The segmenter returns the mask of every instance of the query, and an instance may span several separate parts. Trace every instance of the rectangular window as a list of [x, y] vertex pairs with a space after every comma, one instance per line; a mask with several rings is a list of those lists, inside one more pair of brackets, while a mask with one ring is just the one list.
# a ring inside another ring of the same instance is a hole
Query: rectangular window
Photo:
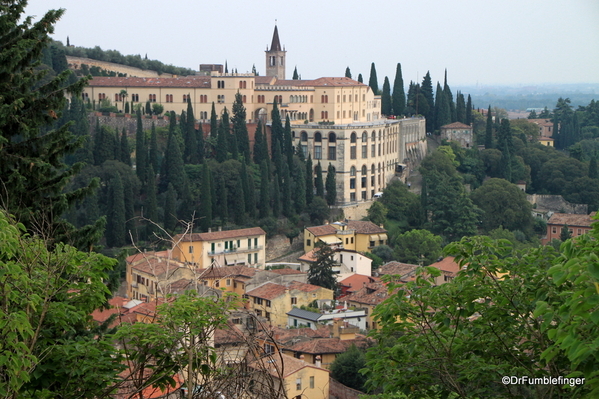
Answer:
[[366, 191], [362, 191], [361, 194], [361, 196], [362, 200], [366, 200]]
[[312, 240], [308, 239], [306, 241], [306, 246], [311, 246], [311, 241]]
[[226, 285], [229, 286], [231, 285], [231, 279], [227, 279], [226, 281]]
[[248, 264], [251, 264], [251, 254], [248, 254]]
[[328, 159], [331, 160], [335, 160], [336, 158], [336, 147], [328, 147]]
[[362, 177], [361, 180], [361, 186], [362, 188], [366, 188], [367, 183], [367, 179], [366, 177]]
[[314, 159], [318, 159], [318, 160], [322, 159], [322, 147], [320, 146], [315, 146], [314, 149]]
[[314, 389], [315, 385], [314, 376], [310, 376], [309, 379], [310, 388], [313, 389]]
[[189, 246], [189, 249], [188, 250], [191, 255], [193, 252], [193, 246]]
[[215, 249], [215, 243], [213, 243], [215, 242], [211, 243], [211, 252], [214, 253]]
[[254, 238], [254, 245], [257, 249], [258, 245], [258, 238]]
[[254, 263], [257, 264], [258, 262], [258, 253], [254, 253]]
[[266, 307], [271, 307], [271, 301], [270, 300], [266, 300]]
[[[351, 244], [354, 244], [354, 237], [351, 237]], [[364, 195], [365, 197], [365, 193], [364, 191]], [[352, 259], [353, 261], [353, 258]]]
[[555, 234], [557, 233], [557, 229], [554, 225], [554, 227], [552, 227], [552, 233]]
[[375, 144], [372, 144], [371, 147], [371, 157], [375, 157], [376, 155], [376, 149]]
[[292, 297], [291, 300], [291, 305], [296, 305], [297, 303], [297, 297]]
[[356, 159], [356, 146], [352, 146], [351, 148], [350, 146], [350, 159]]
[[350, 181], [350, 189], [355, 189], [355, 183], [356, 179], [355, 178], [351, 178]]
[[367, 145], [362, 145], [362, 159], [366, 159], [367, 157]]
[[350, 193], [350, 201], [352, 202], [356, 201], [356, 193], [352, 193], [354, 192]]
[[297, 378], [299, 379], [296, 379], [296, 390], [300, 390], [302, 389], [301, 386], [301, 378]]
[[375, 245], [375, 241], [370, 241], [369, 244], [370, 247], [374, 247]]

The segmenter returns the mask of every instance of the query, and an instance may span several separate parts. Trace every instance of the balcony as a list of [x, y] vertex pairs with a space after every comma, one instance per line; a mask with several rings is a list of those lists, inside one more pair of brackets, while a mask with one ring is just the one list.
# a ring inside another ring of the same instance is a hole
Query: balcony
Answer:
[[255, 246], [238, 248], [235, 246], [231, 249], [217, 249], [214, 251], [210, 251], [208, 252], [208, 256], [215, 256], [224, 254], [235, 253], [241, 253], [254, 252], [259, 251], [263, 249], [263, 246], [259, 245], [260, 246]]

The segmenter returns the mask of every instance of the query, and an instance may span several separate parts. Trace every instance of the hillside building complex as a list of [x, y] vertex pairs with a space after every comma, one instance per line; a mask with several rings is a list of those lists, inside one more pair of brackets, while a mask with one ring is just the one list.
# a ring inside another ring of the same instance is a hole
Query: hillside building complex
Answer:
[[186, 110], [188, 98], [193, 106], [195, 117], [204, 123], [209, 121], [213, 102], [218, 115], [226, 108], [231, 111], [236, 93], [240, 93], [245, 106], [249, 122], [263, 121], [268, 128], [273, 105], [276, 101], [283, 120], [289, 116], [295, 146], [301, 148], [306, 156], [310, 153], [315, 167], [319, 161], [324, 171], [331, 163], [336, 169], [337, 203], [341, 205], [371, 200], [374, 194], [382, 190], [393, 177], [407, 178], [406, 170], [426, 154], [425, 118], [386, 119], [381, 114], [381, 100], [369, 86], [346, 77], [324, 77], [312, 80], [285, 80], [286, 51], [280, 44], [278, 30], [275, 26], [271, 46], [266, 51], [266, 77], [252, 74], [211, 72], [211, 76], [167, 77], [95, 77], [84, 90], [82, 98], [99, 102], [108, 99], [122, 111], [126, 101], [143, 104], [147, 102], [163, 104], [165, 111], [174, 111], [178, 114]]

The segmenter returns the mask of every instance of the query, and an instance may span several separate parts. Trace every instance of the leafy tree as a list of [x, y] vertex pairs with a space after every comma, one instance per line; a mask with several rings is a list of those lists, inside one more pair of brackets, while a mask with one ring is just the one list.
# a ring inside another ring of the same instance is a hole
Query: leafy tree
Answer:
[[333, 268], [335, 264], [334, 255], [334, 250], [328, 245], [321, 242], [317, 242], [316, 246], [318, 250], [315, 253], [316, 259], [309, 267], [307, 279], [308, 283], [326, 288], [335, 291], [337, 287], [337, 283]]
[[422, 210], [418, 196], [410, 192], [407, 186], [400, 181], [392, 181], [383, 191], [383, 196], [376, 202], [380, 202], [386, 209], [386, 216], [399, 222], [402, 229], [407, 229], [410, 227], [420, 227]]
[[597, 158], [594, 154], [590, 160], [588, 170], [588, 177], [592, 179], [596, 179], [599, 178], [599, 175], [597, 163]]
[[351, 79], [352, 77], [352, 75], [349, 67], [350, 66], [346, 67], [345, 74], [344, 76]]
[[390, 84], [389, 80], [387, 76], [385, 76], [381, 98], [381, 113], [387, 116], [392, 114], [392, 104]]
[[330, 162], [327, 171], [326, 184], [325, 182], [326, 192], [326, 198], [327, 204], [331, 206], [335, 205], [336, 201], [336, 173], [335, 169]]
[[563, 243], [564, 242], [572, 237], [572, 234], [568, 225], [567, 224], [563, 226], [560, 232], [560, 239]]
[[344, 385], [362, 392], [365, 390], [366, 376], [359, 371], [366, 366], [366, 358], [365, 353], [354, 345], [351, 345], [347, 351], [337, 356], [330, 366], [331, 377], [338, 381]]
[[[33, 236], [26, 233], [23, 225], [18, 223], [4, 212], [0, 212], [0, 230], [2, 234], [0, 245], [0, 285], [4, 288], [0, 299], [0, 340], [2, 348], [0, 383], [0, 395], [4, 398], [60, 397], [67, 398], [81, 398], [104, 397], [121, 370], [121, 359], [106, 332], [96, 328], [88, 314], [105, 304], [110, 292], [105, 282], [116, 261], [93, 252], [85, 253], [65, 244], [42, 240], [41, 235]], [[82, 376], [81, 370], [88, 370]]]
[[152, 106], [152, 115], [161, 115], [164, 110], [164, 106], [161, 104], [157, 103], [153, 103]]
[[372, 205], [368, 208], [367, 215], [367, 219], [377, 225], [383, 225], [386, 221], [386, 216], [388, 211], [381, 201], [374, 201]]
[[[394, 81], [392, 97], [392, 102], [393, 114], [397, 116], [403, 115], [406, 102], [405, 96], [404, 84], [402, 74], [401, 65], [402, 64], [398, 63], [396, 69], [396, 73]], [[431, 88], [431, 96], [432, 94], [432, 86]]]
[[309, 214], [312, 222], [318, 225], [323, 224], [325, 220], [329, 217], [330, 213], [330, 209], [327, 204], [325, 200], [321, 196], [317, 196], [313, 198], [312, 204], [310, 208]]
[[436, 262], [441, 253], [442, 248], [441, 246], [442, 238], [433, 234], [426, 230], [411, 230], [399, 235], [394, 238], [395, 245], [394, 252], [394, 258], [401, 262], [413, 264], [420, 264], [425, 266], [430, 264]]
[[375, 95], [381, 94], [379, 92], [379, 90], [377, 75], [376, 70], [374, 62], [371, 65], [370, 75], [369, 80], [369, 85]]
[[[370, 388], [380, 388], [386, 393], [396, 392], [411, 393], [426, 397], [435, 391], [442, 397], [526, 397], [543, 398], [555, 395], [567, 396], [589, 392], [588, 385], [573, 389], [562, 386], [538, 385], [505, 385], [500, 382], [502, 376], [530, 376], [529, 378], [567, 375], [576, 369], [567, 364], [564, 350], [550, 350], [555, 329], [551, 324], [558, 313], [548, 307], [533, 315], [538, 300], [555, 305], [562, 304], [567, 297], [557, 293], [547, 271], [556, 257], [552, 248], [535, 249], [516, 256], [512, 256], [512, 249], [507, 241], [493, 242], [487, 237], [472, 237], [451, 245], [447, 250], [463, 268], [451, 282], [435, 286], [432, 278], [440, 275], [439, 270], [431, 267], [421, 270], [414, 281], [403, 284], [391, 282], [389, 288], [397, 293], [376, 308], [374, 317], [382, 328], [375, 334], [379, 344], [367, 354], [367, 365]], [[597, 372], [587, 363], [588, 376]], [[545, 317], [538, 317], [543, 311], [547, 311]], [[388, 372], [389, 368], [395, 370], [391, 376]], [[586, 355], [586, 359], [591, 360], [593, 355]]]

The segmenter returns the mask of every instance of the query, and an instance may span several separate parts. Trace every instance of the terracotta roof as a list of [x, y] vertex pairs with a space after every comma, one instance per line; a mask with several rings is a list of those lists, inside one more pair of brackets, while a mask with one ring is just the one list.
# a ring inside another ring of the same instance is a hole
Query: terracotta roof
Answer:
[[350, 78], [346, 77], [322, 77], [317, 79], [310, 81], [310, 85], [315, 87], [324, 86], [366, 86], [366, 85]]
[[291, 351], [312, 354], [333, 354], [342, 353], [348, 350], [351, 345], [355, 345], [359, 347], [363, 347], [367, 345], [367, 340], [362, 337], [354, 339], [346, 340], [342, 340], [339, 338], [318, 338], [307, 341], [301, 342], [285, 348], [286, 349]]
[[328, 326], [321, 326], [316, 330], [307, 327], [303, 328], [299, 328], [289, 329], [277, 327], [273, 327], [271, 333], [274, 340], [283, 345], [286, 345], [297, 342], [297, 340], [304, 340], [314, 338], [326, 338], [331, 336], [332, 326], [326, 325]]
[[453, 122], [455, 123], [448, 124], [441, 126], [441, 129], [472, 129], [472, 127], [468, 125], [464, 124], [460, 122]]
[[283, 268], [285, 269], [278, 269], [268, 270], [271, 272], [280, 275], [295, 275], [306, 274], [306, 273], [299, 270], [292, 269], [288, 268]]
[[264, 299], [271, 300], [278, 297], [283, 294], [284, 294], [287, 288], [285, 286], [278, 284], [268, 282], [246, 293], [246, 295], [260, 298]]
[[270, 374], [276, 378], [284, 377], [285, 378], [306, 367], [317, 369], [328, 373], [328, 370], [316, 366], [312, 364], [307, 363], [304, 361], [285, 354], [275, 354], [272, 356], [265, 357], [251, 364], [251, 367], [259, 369], [267, 369]]
[[445, 272], [449, 273], [453, 275], [457, 274], [460, 270], [460, 266], [454, 261], [455, 257], [451, 256], [447, 256], [442, 260], [438, 262], [431, 264], [430, 266], [437, 268], [442, 271]]
[[304, 292], [311, 292], [316, 291], [320, 289], [327, 289], [322, 287], [310, 284], [300, 282], [296, 281], [293, 281], [289, 283], [288, 282], [287, 287], [291, 290], [298, 290]]
[[99, 323], [105, 322], [111, 315], [124, 313], [128, 310], [122, 307], [130, 300], [126, 298], [118, 296], [115, 296], [108, 301], [109, 305], [109, 309], [97, 309], [93, 311], [91, 315], [94, 320]]
[[546, 224], [553, 225], [565, 225], [579, 227], [590, 227], [592, 223], [597, 221], [592, 219], [596, 214], [596, 212], [592, 212], [591, 214], [587, 215], [574, 214], [562, 213], [554, 213], [550, 218]]
[[234, 325], [231, 321], [227, 321], [227, 327], [222, 329], [215, 329], [214, 337], [214, 341], [215, 345], [223, 345], [230, 344], [241, 343], [245, 341], [244, 336], [240, 329]]
[[359, 234], [380, 234], [387, 233], [387, 230], [369, 221], [360, 221], [348, 220], [348, 228], [355, 230]]
[[188, 234], [183, 237], [181, 234], [174, 236], [174, 242], [212, 241], [223, 240], [223, 239], [252, 236], [266, 235], [265, 231], [259, 227], [254, 227], [252, 228], [220, 231], [207, 233], [198, 233]]
[[153, 87], [194, 88], [211, 88], [211, 78], [203, 76], [201, 77], [180, 77], [176, 78], [168, 77], [153, 77], [149, 78], [137, 77], [95, 77], [89, 81], [89, 86], [94, 87]]
[[352, 292], [356, 291], [364, 286], [365, 284], [375, 282], [379, 280], [378, 278], [357, 274], [348, 277], [340, 281], [340, 284], [351, 288], [346, 291], [348, 292]]
[[311, 263], [316, 261], [317, 259], [315, 255], [315, 253], [317, 250], [317, 248], [316, 248], [312, 250], [299, 257], [298, 260]]
[[402, 277], [413, 274], [414, 271], [421, 266], [412, 264], [408, 264], [395, 261], [391, 261], [383, 265], [377, 270], [380, 275], [399, 275]]
[[386, 286], [382, 283], [377, 282], [373, 283], [367, 284], [365, 286], [356, 292], [343, 298], [344, 301], [355, 302], [360, 304], [371, 305], [377, 305], [384, 301], [389, 295]]
[[238, 265], [236, 266], [232, 266], [212, 267], [201, 269], [197, 269], [196, 272], [199, 278], [215, 278], [219, 279], [227, 277], [252, 277], [257, 273], [258, 269], [253, 268], [242, 265]]
[[336, 234], [337, 230], [336, 228], [331, 225], [327, 224], [328, 225], [315, 226], [307, 227], [306, 229], [316, 237], [320, 236]]
[[182, 263], [174, 260], [170, 260], [162, 258], [151, 257], [140, 261], [136, 264], [133, 264], [130, 266], [132, 270], [134, 270], [155, 276], [162, 276], [166, 274], [172, 275], [176, 271], [181, 268], [185, 268]]

